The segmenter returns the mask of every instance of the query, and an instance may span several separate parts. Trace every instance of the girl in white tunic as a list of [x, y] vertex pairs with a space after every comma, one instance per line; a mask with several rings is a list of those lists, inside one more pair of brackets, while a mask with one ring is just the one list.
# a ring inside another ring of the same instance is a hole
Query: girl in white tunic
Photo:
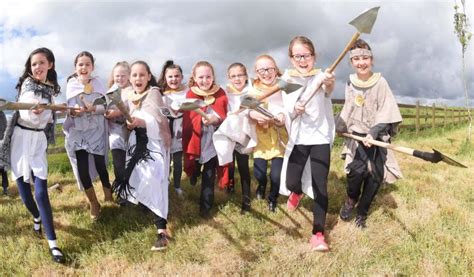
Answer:
[[[51, 110], [45, 110], [41, 108], [30, 110], [21, 110], [11, 137], [11, 166], [13, 179], [17, 182], [18, 190], [23, 202], [34, 218], [34, 231], [41, 236], [41, 222], [43, 224], [53, 260], [60, 263], [65, 261], [63, 253], [57, 246], [52, 211], [49, 199], [47, 185], [47, 140], [44, 130], [47, 124], [53, 119]], [[24, 72], [16, 87], [19, 93], [18, 102], [50, 104], [54, 102], [53, 98], [59, 94], [60, 90], [55, 69], [55, 59], [53, 54], [48, 48], [38, 48], [31, 53], [26, 63]], [[33, 198], [29, 180], [34, 180], [35, 195], [36, 203]]]
[[[282, 184], [280, 192], [289, 196], [287, 208], [291, 211], [296, 209], [305, 192], [314, 199], [313, 214], [313, 228], [310, 243], [312, 250], [325, 251], [329, 250], [324, 233], [328, 204], [327, 183], [330, 165], [330, 152], [335, 133], [334, 120], [330, 95], [334, 87], [334, 75], [327, 73], [323, 73], [314, 68], [316, 57], [314, 45], [308, 38], [299, 35], [291, 41], [289, 47], [289, 58], [294, 68], [285, 72], [283, 78], [290, 82], [302, 84], [303, 88], [291, 94], [284, 95], [285, 108], [289, 113], [286, 121], [289, 132], [289, 140], [286, 148], [282, 174]], [[313, 93], [317, 93], [309, 100]]]
[[105, 100], [101, 103], [94, 105], [94, 101], [99, 100], [104, 97], [105, 92], [105, 88], [98, 78], [91, 76], [94, 66], [94, 59], [91, 53], [84, 51], [77, 55], [74, 63], [76, 72], [68, 78], [66, 93], [68, 106], [80, 107], [79, 111], [71, 110], [67, 117], [63, 126], [65, 134], [65, 146], [75, 175], [80, 189], [84, 191], [90, 203], [90, 217], [94, 220], [98, 219], [100, 212], [100, 208], [92, 182], [98, 174], [102, 183], [105, 201], [112, 201], [111, 187], [107, 170], [105, 156], [108, 150], [106, 122], [104, 117], [105, 109]]
[[[116, 181], [122, 179], [125, 168], [126, 148], [128, 133], [125, 122], [125, 118], [118, 108], [114, 105], [109, 106], [105, 114], [105, 118], [108, 119], [109, 141], [109, 146], [111, 150], [113, 162], [114, 173]], [[121, 90], [121, 97], [123, 102], [126, 103], [128, 94], [131, 92], [131, 88], [129, 80], [130, 72], [130, 66], [125, 60], [116, 64], [113, 69], [108, 84], [108, 88], [112, 87], [115, 83]]]
[[[246, 67], [241, 63], [236, 62], [230, 65], [227, 70], [227, 75], [229, 82], [226, 87], [226, 95], [228, 99], [228, 112], [231, 113], [237, 112], [240, 108], [241, 101], [241, 97], [247, 94], [249, 89], [248, 82], [248, 76]], [[240, 152], [238, 148], [233, 151], [233, 160], [231, 165], [229, 174], [230, 182], [229, 186], [227, 187], [227, 191], [231, 193], [233, 192], [235, 183], [234, 179], [235, 165], [235, 161], [237, 162], [242, 190], [242, 201], [241, 212], [244, 213], [250, 210], [250, 180], [249, 159], [249, 155]]]
[[158, 85], [163, 95], [163, 99], [167, 107], [174, 112], [168, 118], [172, 136], [171, 151], [171, 156], [173, 164], [173, 182], [175, 191], [178, 195], [182, 195], [183, 191], [181, 188], [181, 182], [183, 162], [182, 129], [183, 113], [177, 110], [181, 101], [186, 98], [187, 87], [182, 83], [183, 79], [183, 73], [182, 68], [171, 60], [168, 60], [163, 66], [160, 76], [158, 80]]
[[165, 249], [170, 241], [166, 228], [168, 211], [168, 200], [169, 152], [171, 141], [171, 136], [167, 120], [160, 112], [160, 108], [165, 107], [154, 77], [151, 73], [149, 66], [144, 61], [137, 61], [131, 65], [131, 72], [130, 79], [133, 91], [129, 96], [129, 103], [130, 111], [133, 121], [127, 123], [127, 127], [132, 131], [129, 138], [129, 144], [127, 152], [127, 163], [123, 183], [118, 183], [114, 188], [120, 197], [136, 204], [140, 203], [150, 210], [154, 218], [154, 222], [158, 230], [158, 237], [151, 249], [152, 251]]

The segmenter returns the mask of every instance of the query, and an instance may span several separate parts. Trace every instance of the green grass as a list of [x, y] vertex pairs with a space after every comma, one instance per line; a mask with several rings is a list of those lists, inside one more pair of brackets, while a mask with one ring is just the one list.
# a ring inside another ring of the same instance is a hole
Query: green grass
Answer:
[[[65, 154], [49, 154], [50, 166], [49, 184], [61, 183], [61, 190], [50, 191], [56, 229], [60, 246], [68, 256], [67, 265], [54, 265], [48, 253], [46, 240], [35, 237], [32, 231], [32, 219], [19, 198], [15, 185], [11, 186], [11, 197], [0, 197], [0, 275], [134, 275], [290, 275], [456, 275], [473, 276], [474, 245], [472, 236], [474, 203], [472, 184], [474, 178], [473, 145], [465, 142], [465, 127], [426, 132], [420, 136], [402, 133], [393, 143], [425, 151], [435, 148], [470, 167], [466, 169], [452, 167], [442, 163], [433, 164], [402, 154], [396, 154], [405, 177], [396, 184], [382, 187], [371, 209], [367, 230], [356, 229], [353, 222], [342, 222], [337, 215], [345, 196], [345, 177], [339, 157], [340, 139], [332, 151], [332, 161], [329, 179], [329, 211], [326, 225], [331, 252], [323, 254], [310, 251], [308, 244], [312, 220], [312, 200], [305, 197], [297, 211], [290, 213], [286, 210], [286, 197], [280, 196], [277, 213], [268, 213], [265, 201], [252, 200], [252, 214], [240, 215], [240, 186], [235, 195], [230, 196], [216, 188], [214, 215], [208, 221], [198, 217], [199, 186], [193, 187], [183, 178], [182, 186], [187, 196], [182, 200], [170, 189], [169, 230], [174, 240], [165, 252], [153, 253], [149, 250], [155, 239], [156, 230], [149, 217], [138, 207], [119, 207], [113, 204], [102, 204], [102, 218], [97, 222], [91, 222], [88, 215], [88, 206], [84, 195], [78, 190]], [[100, 186], [95, 184], [101, 201], [103, 196]], [[254, 198], [255, 183], [253, 179], [252, 194]]]

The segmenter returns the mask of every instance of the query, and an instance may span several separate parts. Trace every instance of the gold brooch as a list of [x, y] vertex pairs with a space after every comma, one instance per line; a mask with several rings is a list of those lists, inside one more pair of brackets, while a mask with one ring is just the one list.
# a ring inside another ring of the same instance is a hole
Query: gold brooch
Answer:
[[206, 105], [210, 105], [214, 103], [215, 101], [215, 97], [213, 96], [205, 96], [204, 99], [204, 101]]
[[84, 85], [84, 93], [89, 94], [93, 92], [93, 87], [91, 83], [88, 83]]
[[360, 107], [362, 107], [365, 101], [364, 97], [362, 95], [358, 94], [355, 98], [355, 104]]

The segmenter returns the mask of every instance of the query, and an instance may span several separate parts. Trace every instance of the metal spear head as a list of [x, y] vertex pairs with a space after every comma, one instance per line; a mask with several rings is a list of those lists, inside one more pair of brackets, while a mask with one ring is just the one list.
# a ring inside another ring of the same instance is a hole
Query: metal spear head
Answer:
[[106, 94], [109, 104], [116, 104], [122, 101], [121, 94], [121, 88], [116, 84], [114, 84], [106, 93]]
[[348, 23], [352, 25], [358, 30], [358, 32], [362, 33], [371, 34], [370, 33], [375, 22], [378, 14], [378, 11], [380, 7], [375, 7], [365, 11], [361, 14]]
[[293, 92], [301, 88], [302, 86], [303, 85], [292, 83], [286, 82], [286, 81], [280, 78], [276, 79], [278, 80], [277, 83], [279, 88], [284, 91], [288, 94]]
[[249, 95], [243, 95], [240, 100], [241, 100], [241, 104], [240, 105], [245, 108], [251, 109], [255, 109], [257, 107], [261, 104], [261, 101]]
[[189, 99], [184, 99], [180, 104], [179, 109], [183, 111], [189, 111], [201, 108], [207, 106], [205, 102], [202, 100], [198, 99], [194, 99], [188, 98]]
[[436, 160], [431, 162], [436, 163], [442, 161], [450, 165], [464, 168], [468, 168], [465, 165], [458, 162], [442, 153], [435, 149], [433, 149], [434, 153], [434, 160]]

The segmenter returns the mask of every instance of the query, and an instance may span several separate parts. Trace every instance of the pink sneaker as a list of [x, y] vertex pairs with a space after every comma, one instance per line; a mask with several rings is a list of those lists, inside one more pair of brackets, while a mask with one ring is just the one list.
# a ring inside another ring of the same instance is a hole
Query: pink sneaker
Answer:
[[324, 235], [320, 232], [318, 232], [311, 237], [310, 242], [311, 247], [313, 251], [317, 251], [324, 252], [329, 251], [329, 247], [327, 243], [325, 241]]
[[303, 193], [299, 194], [292, 192], [289, 197], [287, 203], [287, 208], [289, 211], [293, 211], [296, 210], [300, 202], [304, 195]]

